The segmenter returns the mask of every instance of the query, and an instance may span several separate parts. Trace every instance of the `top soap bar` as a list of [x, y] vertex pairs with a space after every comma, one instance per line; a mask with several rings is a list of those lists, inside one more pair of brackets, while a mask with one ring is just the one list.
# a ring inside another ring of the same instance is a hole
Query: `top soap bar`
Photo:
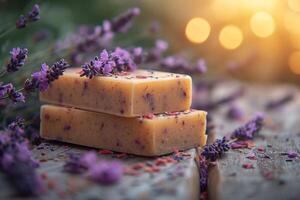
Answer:
[[158, 113], [178, 111], [182, 111], [190, 109], [192, 97], [192, 80], [190, 76], [186, 75], [162, 72], [155, 71], [139, 70], [132, 72], [127, 72], [116, 75], [108, 76], [98, 76], [91, 79], [84, 77], [80, 77], [80, 68], [68, 69], [58, 80], [52, 82], [47, 91], [40, 93], [40, 99], [45, 102], [74, 107], [94, 111], [106, 113], [126, 117], [132, 117], [146, 115], [153, 113]]

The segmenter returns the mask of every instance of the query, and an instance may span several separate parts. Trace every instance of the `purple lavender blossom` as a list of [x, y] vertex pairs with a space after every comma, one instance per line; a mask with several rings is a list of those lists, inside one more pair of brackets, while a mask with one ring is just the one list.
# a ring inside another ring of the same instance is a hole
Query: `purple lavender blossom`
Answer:
[[42, 64], [41, 67], [40, 71], [35, 72], [31, 75], [31, 79], [29, 79], [25, 81], [24, 89], [29, 92], [37, 88], [42, 92], [48, 89], [50, 83], [58, 79], [63, 73], [69, 65], [68, 63], [63, 60], [65, 59], [61, 59], [50, 67], [45, 63]]
[[117, 47], [112, 53], [108, 53], [105, 49], [100, 53], [100, 58], [96, 57], [88, 63], [85, 63], [82, 67], [82, 72], [80, 76], [85, 76], [91, 79], [95, 76], [99, 76], [102, 75], [106, 76], [112, 74], [125, 71], [131, 71], [135, 69], [136, 69], [136, 65], [134, 61], [133, 60], [132, 55], [127, 51], [119, 47]]
[[73, 154], [69, 154], [69, 158], [66, 162], [63, 168], [64, 170], [65, 171], [69, 173], [78, 174], [82, 173], [86, 171], [86, 167], [82, 165], [82, 163], [80, 161], [80, 156], [78, 155]]
[[213, 143], [209, 145], [204, 146], [203, 151], [201, 154], [203, 156], [208, 160], [213, 161], [214, 161], [218, 158], [222, 156], [224, 153], [230, 149], [228, 142], [224, 136], [222, 139], [218, 139]]
[[260, 113], [258, 114], [248, 122], [245, 125], [241, 126], [235, 130], [234, 130], [232, 134], [232, 138], [237, 138], [242, 140], [249, 139], [253, 139], [256, 134], [260, 131], [263, 125], [264, 118], [263, 114]]
[[96, 153], [92, 151], [91, 151], [89, 152], [88, 152], [81, 156], [79, 161], [81, 165], [87, 169], [88, 169], [97, 163], [98, 158]]
[[227, 113], [227, 117], [230, 119], [238, 120], [242, 118], [244, 115], [244, 114], [243, 110], [239, 107], [235, 105], [231, 105], [228, 110]]
[[1, 85], [0, 86], [0, 98], [3, 98], [6, 94], [7, 96], [8, 91], [12, 90], [13, 88], [13, 86], [10, 82], [9, 84]]
[[137, 64], [141, 64], [143, 61], [143, 48], [141, 47], [138, 47], [134, 48], [130, 50], [130, 54], [132, 55], [133, 59], [133, 61]]
[[126, 12], [121, 14], [111, 21], [111, 30], [114, 32], [126, 32], [130, 26], [134, 17], [138, 16], [140, 13], [140, 9], [136, 7], [135, 8], [131, 8], [126, 11]]
[[200, 74], [201, 72], [201, 74], [206, 72], [207, 71], [207, 67], [206, 63], [204, 59], [198, 59], [196, 63], [196, 69]]
[[205, 159], [201, 156], [200, 155], [199, 162], [199, 167], [200, 189], [201, 192], [206, 191], [208, 183], [208, 163], [206, 159]]
[[40, 19], [40, 9], [38, 5], [36, 4], [32, 7], [31, 11], [28, 12], [26, 16], [22, 15], [20, 15], [20, 16], [16, 22], [16, 28], [18, 29], [25, 28], [28, 22], [34, 22]]
[[26, 17], [28, 18], [26, 19], [30, 22], [33, 22], [39, 20], [40, 18], [40, 10], [39, 5], [35, 4], [32, 8], [30, 12], [28, 13]]
[[13, 88], [9, 90], [7, 94], [9, 99], [10, 99], [15, 103], [21, 102], [25, 102], [25, 97], [22, 92], [20, 92], [16, 90], [14, 89], [16, 88]]
[[168, 43], [165, 41], [161, 40], [157, 40], [155, 43], [155, 45], [152, 49], [151, 48], [148, 52], [147, 56], [145, 60], [147, 61], [145, 62], [156, 62], [160, 60], [162, 56], [162, 55], [168, 48]]
[[11, 182], [14, 187], [19, 195], [25, 196], [29, 196], [38, 195], [43, 190], [43, 186], [40, 178], [35, 169], [37, 166], [37, 162], [31, 158], [31, 153], [26, 142], [23, 127], [23, 123], [21, 118], [17, 118], [13, 123], [11, 123], [6, 131], [0, 132], [0, 168], [2, 171], [7, 176], [7, 180]]
[[102, 161], [97, 164], [91, 167], [89, 171], [89, 175], [90, 179], [101, 184], [103, 184], [107, 185], [116, 183], [122, 178], [123, 174], [123, 167], [121, 163], [116, 161]]
[[40, 71], [35, 72], [31, 75], [32, 79], [32, 82], [37, 84], [35, 84], [36, 86], [34, 87], [38, 87], [40, 91], [44, 91], [48, 88], [49, 84], [47, 74], [49, 73], [47, 73], [49, 69], [49, 66], [45, 63], [44, 62], [41, 66], [41, 67]]
[[60, 60], [56, 62], [48, 69], [47, 74], [48, 83], [50, 83], [59, 78], [59, 76], [63, 75], [63, 73], [69, 66], [69, 65], [64, 59], [60, 59]]
[[13, 131], [17, 129], [18, 128], [19, 128], [23, 129], [25, 125], [24, 124], [25, 121], [23, 117], [17, 116], [15, 120], [8, 125], [8, 128]]
[[6, 68], [7, 68], [7, 72], [14, 72], [19, 70], [25, 63], [25, 61], [28, 55], [28, 49], [24, 48], [22, 48], [16, 47], [18, 48], [13, 48], [10, 52], [11, 56], [10, 61], [7, 65]]
[[20, 15], [17, 21], [16, 22], [16, 28], [18, 29], [25, 28], [27, 24], [27, 20], [25, 16], [24, 15]]

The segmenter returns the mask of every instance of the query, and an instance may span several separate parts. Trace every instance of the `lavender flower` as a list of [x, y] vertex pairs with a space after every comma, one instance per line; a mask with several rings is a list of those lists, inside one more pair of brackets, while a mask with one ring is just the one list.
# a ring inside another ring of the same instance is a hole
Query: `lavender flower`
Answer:
[[99, 76], [102, 75], [106, 76], [112, 74], [125, 71], [131, 71], [135, 69], [136, 65], [130, 53], [127, 51], [119, 47], [117, 47], [114, 52], [110, 53], [109, 53], [104, 49], [100, 54], [100, 58], [96, 57], [88, 63], [85, 63], [82, 67], [82, 72], [80, 76], [85, 76], [91, 79], [95, 76]]
[[30, 12], [28, 13], [26, 17], [27, 17], [28, 22], [32, 22], [36, 21], [40, 19], [40, 10], [39, 5], [35, 4], [32, 8]]
[[23, 117], [19, 116], [17, 116], [15, 120], [11, 123], [8, 125], [8, 127], [9, 129], [14, 131], [15, 130], [18, 128], [19, 128], [23, 129], [25, 125], [24, 124], [25, 121]]
[[13, 86], [10, 82], [9, 84], [1, 85], [0, 86], [0, 99], [4, 97], [8, 92], [9, 91], [13, 89]]
[[221, 138], [223, 139], [218, 139], [212, 144], [204, 146], [203, 151], [201, 154], [203, 156], [204, 156], [207, 160], [214, 161], [218, 158], [222, 156], [224, 153], [230, 149], [230, 147], [225, 137]]
[[44, 91], [48, 88], [49, 84], [48, 78], [47, 74], [48, 75], [49, 66], [45, 63], [44, 62], [41, 66], [41, 70], [33, 73], [31, 76], [32, 78], [32, 86], [33, 84], [35, 88], [38, 87], [40, 91]]
[[7, 177], [7, 180], [10, 181], [20, 196], [31, 196], [39, 194], [42, 191], [43, 187], [41, 180], [36, 171], [37, 161], [33, 160], [25, 138], [23, 127], [23, 121], [21, 118], [17, 118], [16, 120], [9, 125], [7, 130], [0, 133], [0, 168], [4, 173]]
[[97, 160], [98, 158], [95, 152], [91, 151], [89, 152], [88, 152], [81, 156], [79, 161], [81, 165], [87, 169], [88, 169], [97, 163]]
[[24, 48], [22, 48], [16, 47], [18, 48], [14, 48], [10, 51], [11, 57], [10, 62], [6, 65], [7, 72], [13, 72], [17, 71], [23, 66], [28, 55], [28, 49]]
[[207, 70], [207, 68], [206, 63], [204, 59], [200, 59], [198, 60], [197, 60], [196, 65], [196, 69], [200, 74], [201, 72], [201, 74], [206, 72]]
[[13, 89], [10, 89], [7, 93], [9, 99], [10, 99], [15, 103], [21, 102], [25, 102], [25, 97], [22, 92], [20, 92], [16, 90], [14, 89], [16, 88], [11, 88]]
[[24, 15], [20, 15], [17, 21], [16, 22], [16, 28], [18, 29], [25, 28], [27, 24], [27, 20], [25, 16]]
[[20, 15], [20, 16], [16, 22], [16, 28], [18, 29], [25, 28], [28, 22], [34, 22], [40, 19], [40, 9], [38, 5], [36, 3], [32, 8], [30, 12], [28, 12], [26, 16], [22, 15]]
[[77, 174], [84, 173], [82, 172], [86, 171], [86, 167], [80, 162], [80, 156], [78, 155], [73, 154], [69, 154], [69, 158], [65, 164], [63, 168], [64, 168], [64, 171], [71, 173]]
[[235, 105], [231, 105], [228, 110], [227, 113], [227, 117], [230, 119], [237, 119], [235, 120], [241, 119], [244, 115], [244, 114], [243, 110], [239, 107], [238, 107]]
[[138, 16], [140, 13], [140, 9], [136, 7], [137, 8], [131, 8], [126, 11], [126, 12], [121, 14], [111, 21], [111, 30], [114, 32], [126, 32], [130, 26], [134, 17]]
[[69, 64], [62, 59], [61, 59], [50, 67], [45, 63], [42, 64], [41, 67], [40, 71], [35, 72], [31, 75], [31, 79], [27, 79], [25, 82], [24, 89], [29, 92], [37, 88], [42, 92], [48, 89], [50, 83], [54, 81], [60, 77], [69, 65]]
[[105, 185], [117, 183], [122, 177], [123, 173], [123, 167], [121, 163], [116, 161], [102, 161], [97, 164], [91, 167], [91, 168], [89, 171], [89, 175], [90, 179], [101, 184], [105, 184]]
[[234, 138], [243, 139], [241, 140], [248, 139], [253, 139], [256, 134], [260, 131], [263, 125], [264, 118], [262, 114], [260, 113], [259, 113], [252, 119], [244, 125], [240, 127], [233, 131], [232, 136]]
[[59, 61], [54, 63], [51, 68], [48, 69], [47, 74], [47, 78], [49, 83], [50, 83], [59, 78], [59, 76], [63, 75], [63, 73], [69, 66], [69, 64], [65, 61], [63, 60], [65, 59], [60, 59]]
[[200, 190], [201, 192], [206, 191], [208, 183], [208, 167], [209, 165], [206, 159], [205, 159], [201, 156], [200, 155], [199, 162], [199, 168], [200, 184]]
[[161, 40], [157, 40], [155, 43], [155, 45], [152, 49], [151, 48], [148, 52], [147, 56], [145, 60], [147, 62], [156, 62], [160, 60], [162, 56], [162, 55], [168, 48], [168, 43], [165, 41]]

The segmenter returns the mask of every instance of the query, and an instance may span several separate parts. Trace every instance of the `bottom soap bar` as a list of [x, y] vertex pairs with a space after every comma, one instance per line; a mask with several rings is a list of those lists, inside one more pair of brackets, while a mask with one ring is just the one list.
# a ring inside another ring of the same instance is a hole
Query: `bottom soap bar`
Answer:
[[41, 136], [46, 139], [55, 140], [76, 144], [92, 147], [107, 149], [120, 152], [146, 156], [157, 156], [173, 152], [175, 149], [182, 150], [198, 146], [203, 146], [206, 141], [205, 133], [206, 127], [206, 111], [192, 110], [182, 112], [178, 112], [154, 115], [149, 115], [144, 117], [132, 118], [128, 118], [120, 117], [108, 114], [94, 112], [71, 108], [48, 105], [41, 106]]

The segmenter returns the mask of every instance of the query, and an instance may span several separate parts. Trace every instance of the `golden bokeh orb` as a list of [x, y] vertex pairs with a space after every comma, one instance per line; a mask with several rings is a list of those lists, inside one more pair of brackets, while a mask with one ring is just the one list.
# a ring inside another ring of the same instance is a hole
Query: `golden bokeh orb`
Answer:
[[222, 46], [227, 49], [231, 49], [229, 50], [235, 49], [240, 46], [243, 40], [243, 34], [241, 30], [241, 29], [236, 26], [232, 25], [228, 25], [228, 26], [223, 27], [221, 31], [220, 32], [219, 37], [219, 41]]
[[299, 24], [300, 18], [300, 13], [292, 12], [290, 11], [286, 13], [284, 19], [284, 23], [285, 27], [287, 30], [288, 31], [293, 34], [300, 34], [300, 28]]
[[288, 0], [288, 6], [291, 10], [296, 12], [300, 12], [300, 0]]
[[202, 18], [193, 18], [187, 23], [185, 31], [186, 36], [191, 42], [198, 43], [202, 43], [207, 40], [208, 37], [210, 33], [211, 29], [210, 25], [207, 20], [206, 20]]
[[289, 64], [290, 70], [294, 73], [300, 75], [300, 51], [296, 51], [294, 52], [291, 54], [290, 54], [288, 62]]
[[256, 36], [264, 38], [269, 36], [273, 34], [275, 29], [275, 23], [273, 18], [269, 13], [265, 12], [257, 12], [251, 17], [250, 22], [250, 27], [253, 32]]

